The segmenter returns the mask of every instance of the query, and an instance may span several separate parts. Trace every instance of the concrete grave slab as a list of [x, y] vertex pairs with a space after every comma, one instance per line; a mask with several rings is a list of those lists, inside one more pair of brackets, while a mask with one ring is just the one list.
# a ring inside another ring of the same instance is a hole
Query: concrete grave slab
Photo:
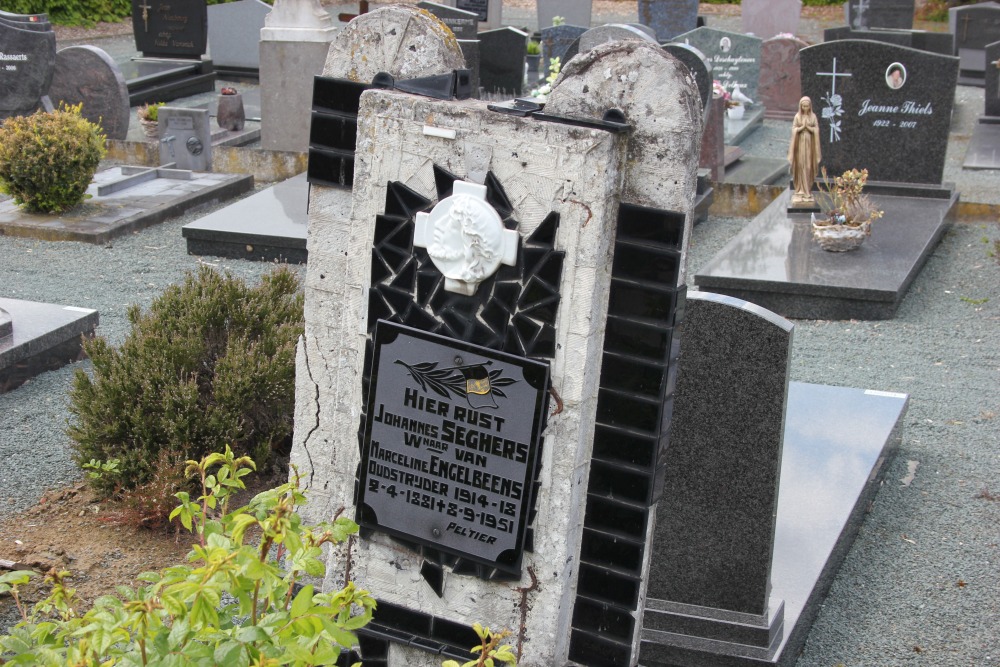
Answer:
[[[730, 295], [759, 305], [785, 317], [815, 319], [891, 319], [910, 286], [952, 220], [959, 194], [949, 189], [916, 193], [931, 196], [905, 196], [905, 186], [884, 189], [894, 195], [871, 194], [872, 199], [886, 214], [873, 225], [871, 237], [857, 250], [845, 253], [823, 251], [812, 239], [808, 214], [787, 214], [791, 191], [785, 191], [723, 248], [694, 278], [700, 289]], [[878, 186], [869, 182], [867, 192], [878, 192]]]
[[252, 189], [253, 177], [249, 175], [216, 174], [140, 167], [117, 167], [98, 172], [87, 192], [93, 196], [82, 204], [60, 215], [42, 215], [25, 213], [10, 200], [0, 202], [0, 234], [49, 240], [65, 240], [101, 244], [179, 215], [195, 207], [226, 200]]
[[10, 391], [42, 372], [53, 370], [83, 358], [81, 337], [92, 337], [99, 320], [98, 312], [92, 309], [41, 303], [0, 297], [0, 394]]
[[980, 117], [969, 143], [962, 169], [1000, 169], [1000, 118], [994, 117]]

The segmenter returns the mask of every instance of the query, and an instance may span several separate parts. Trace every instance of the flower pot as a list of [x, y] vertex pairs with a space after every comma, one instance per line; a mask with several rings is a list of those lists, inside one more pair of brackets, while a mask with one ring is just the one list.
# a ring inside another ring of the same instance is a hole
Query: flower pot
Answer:
[[138, 119], [144, 135], [147, 140], [158, 140], [158, 121], [141, 118]]
[[232, 131], [239, 131], [243, 129], [245, 124], [245, 113], [241, 94], [236, 94], [220, 95], [218, 101], [218, 107], [216, 119], [220, 128]]
[[727, 108], [727, 116], [732, 120], [740, 120], [744, 117], [745, 107], [741, 104], [734, 107]]
[[867, 222], [859, 226], [854, 226], [843, 224], [820, 224], [814, 221], [812, 225], [813, 236], [823, 250], [834, 252], [843, 252], [858, 249], [870, 234], [871, 223]]

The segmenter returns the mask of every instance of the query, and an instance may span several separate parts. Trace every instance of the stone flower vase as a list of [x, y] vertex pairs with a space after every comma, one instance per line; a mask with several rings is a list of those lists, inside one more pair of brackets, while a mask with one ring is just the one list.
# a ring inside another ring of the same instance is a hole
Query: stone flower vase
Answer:
[[814, 218], [812, 222], [812, 230], [813, 236], [823, 250], [834, 252], [843, 252], [858, 249], [871, 234], [871, 221], [858, 226], [852, 226], [844, 224], [821, 224]]
[[[223, 89], [222, 93], [219, 95], [216, 121], [220, 128], [232, 131], [239, 131], [243, 129], [245, 124], [245, 114], [242, 96], [233, 89]], [[226, 92], [230, 90], [234, 92]]]
[[158, 121], [143, 118], [139, 118], [139, 122], [145, 138], [148, 140], [154, 140], [158, 139]]

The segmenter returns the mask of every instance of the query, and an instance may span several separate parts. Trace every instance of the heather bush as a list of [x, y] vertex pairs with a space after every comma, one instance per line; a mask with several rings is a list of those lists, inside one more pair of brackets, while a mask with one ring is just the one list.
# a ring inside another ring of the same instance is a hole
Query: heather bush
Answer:
[[64, 211], [82, 202], [100, 161], [105, 154], [105, 136], [98, 126], [80, 116], [81, 105], [64, 107], [51, 113], [40, 112], [27, 116], [9, 118], [0, 125], [0, 191], [10, 194], [15, 202], [31, 212], [44, 213], [56, 213]]
[[303, 330], [303, 300], [296, 275], [286, 268], [275, 269], [253, 288], [236, 278], [203, 266], [197, 274], [189, 274], [182, 284], [171, 286], [144, 313], [135, 305], [127, 311], [132, 330], [117, 350], [100, 336], [84, 343], [93, 364], [93, 377], [78, 369], [71, 392], [70, 411], [75, 417], [67, 431], [75, 443], [77, 463], [118, 460], [118, 475], [95, 477], [90, 481], [99, 493], [109, 495], [155, 482], [163, 450], [172, 458], [199, 458], [211, 452], [219, 442], [230, 442], [236, 452], [267, 466], [275, 449], [287, 445], [292, 431], [294, 400], [294, 362], [296, 341]]

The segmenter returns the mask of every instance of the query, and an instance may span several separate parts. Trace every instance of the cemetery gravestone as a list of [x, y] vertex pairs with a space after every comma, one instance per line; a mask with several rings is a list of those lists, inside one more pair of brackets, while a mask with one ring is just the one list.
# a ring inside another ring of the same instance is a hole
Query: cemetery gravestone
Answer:
[[42, 96], [46, 94], [51, 83], [56, 60], [55, 35], [48, 24], [45, 30], [21, 28], [20, 25], [31, 25], [25, 22], [0, 21], [0, 116], [0, 120], [13, 116], [29, 114], [38, 108]]
[[877, 42], [845, 40], [825, 43], [805, 48], [800, 52], [803, 94], [810, 97], [820, 122], [822, 161], [830, 173], [836, 175], [853, 168], [868, 168], [870, 180], [904, 183], [941, 184], [958, 69], [958, 59]]
[[564, 66], [568, 60], [580, 50], [578, 41], [589, 28], [573, 25], [560, 25], [541, 28], [541, 47], [542, 55], [540, 68], [543, 79], [548, 72], [549, 64], [552, 58], [558, 58]]
[[321, 73], [327, 58], [330, 44], [337, 32], [331, 17], [316, 0], [276, 0], [273, 9], [265, 18], [265, 25], [260, 34], [261, 144], [264, 149], [305, 152], [309, 144], [309, 117], [312, 93], [313, 77]]
[[985, 48], [987, 44], [1000, 40], [1000, 2], [982, 2], [977, 4], [949, 8], [949, 31], [955, 35], [956, 52], [961, 61], [960, 83], [964, 85], [982, 85], [986, 69]]
[[[678, 63], [644, 44], [603, 45], [569, 63], [545, 110], [570, 123], [498, 113], [476, 104], [428, 99], [377, 89], [361, 95], [357, 160], [351, 215], [330, 214], [332, 188], [313, 185], [310, 208], [306, 331], [298, 354], [295, 461], [312, 481], [304, 518], [327, 516], [341, 507], [372, 527], [347, 551], [339, 546], [331, 555], [327, 587], [336, 586], [350, 557], [350, 579], [376, 592], [379, 604], [372, 624], [361, 631], [361, 658], [371, 665], [439, 666], [442, 656], [468, 659], [469, 624], [485, 617], [496, 627], [512, 627], [521, 665], [634, 664], [646, 564], [645, 537], [669, 406], [672, 331], [683, 294], [683, 251], [695, 181], [694, 157], [701, 125], [696, 92]], [[436, 226], [446, 204], [495, 211], [505, 239], [513, 232], [520, 248], [498, 272], [470, 290], [447, 291], [450, 270], [436, 247], [426, 248], [429, 220]], [[545, 367], [563, 405], [533, 441], [504, 440], [516, 404], [523, 434], [537, 418], [539, 388], [509, 359], [512, 353], [526, 368]], [[419, 503], [398, 542], [357, 503], [355, 473], [365, 474], [364, 497], [385, 505], [375, 518], [391, 517], [416, 493]], [[619, 124], [574, 126], [574, 118], [598, 118], [618, 103], [637, 136], [621, 131]], [[513, 474], [513, 464], [529, 464], [518, 478], [493, 476], [481, 467], [495, 457]], [[408, 472], [388, 446], [409, 439], [423, 430], [420, 448], [407, 448]], [[494, 560], [489, 548], [523, 534], [523, 548]], [[449, 381], [442, 396], [419, 382], [434, 369]], [[463, 443], [488, 438], [498, 446], [481, 451], [453, 441], [461, 426]], [[387, 396], [420, 419], [390, 417]], [[627, 434], [637, 461], [622, 461], [622, 434]], [[398, 476], [393, 502], [386, 476]], [[606, 336], [592, 334], [607, 319]]]
[[674, 41], [693, 46], [703, 53], [712, 65], [713, 77], [720, 82], [727, 91], [731, 91], [738, 83], [740, 91], [756, 102], [758, 101], [762, 40], [756, 37], [703, 27], [677, 36]]
[[417, 7], [428, 11], [450, 28], [458, 40], [477, 40], [478, 26], [478, 14], [449, 6], [432, 2], [418, 2]]
[[908, 30], [912, 29], [915, 9], [915, 0], [849, 0], [845, 5], [845, 15], [848, 26], [856, 30], [879, 29], [895, 29]]
[[481, 89], [490, 95], [505, 95], [513, 97], [521, 95], [523, 87], [528, 35], [522, 31], [509, 27], [479, 32], [480, 48], [479, 76]]
[[872, 29], [855, 30], [849, 26], [842, 26], [824, 29], [824, 42], [848, 39], [860, 39], [884, 42], [944, 55], [953, 55], [955, 48], [955, 38], [951, 33], [944, 33], [906, 30]]
[[206, 52], [208, 33], [206, 4], [204, 0], [132, 0], [132, 15], [136, 47], [146, 57], [154, 57], [198, 59]]
[[587, 27], [591, 26], [592, 14], [592, 0], [537, 0], [537, 10], [538, 26], [540, 30], [551, 25], [554, 17], [561, 17], [566, 24]]
[[985, 86], [984, 115], [990, 117], [1000, 117], [1000, 41], [989, 44], [985, 48], [986, 71]]
[[84, 45], [67, 47], [58, 51], [51, 85], [48, 90], [48, 96], [57, 108], [61, 102], [71, 105], [82, 104], [81, 116], [100, 126], [109, 139], [123, 140], [127, 137], [130, 120], [129, 94], [124, 76], [115, 61], [104, 51], [96, 47]]
[[743, 0], [741, 4], [741, 23], [743, 32], [767, 40], [781, 34], [795, 35], [798, 31], [802, 4], [801, 0]]
[[764, 41], [761, 48], [761, 62], [759, 95], [761, 104], [765, 106], [765, 116], [769, 118], [792, 119], [797, 111], [802, 92], [799, 51], [809, 45], [797, 38], [776, 37]]
[[260, 0], [238, 0], [209, 6], [207, 10], [208, 38], [213, 62], [220, 75], [258, 77], [260, 66], [260, 51], [259, 44], [261, 31], [265, 25], [266, 16], [271, 12], [272, 6]]
[[645, 32], [633, 26], [622, 24], [608, 24], [589, 29], [579, 37], [579, 52], [585, 52], [600, 44], [612, 41], [629, 40], [643, 41], [656, 44], [655, 40]]
[[706, 109], [706, 119], [708, 115], [706, 108], [713, 93], [713, 67], [705, 56], [696, 48], [688, 44], [668, 43], [662, 47], [668, 53], [682, 62], [688, 69], [694, 77], [701, 97], [703, 109]]
[[211, 134], [209, 110], [167, 107], [160, 107], [159, 112], [159, 130], [160, 164], [174, 163], [177, 169], [205, 172], [212, 171]]
[[476, 14], [480, 22], [485, 24], [488, 29], [497, 29], [501, 27], [502, 13], [502, 0], [456, 0], [455, 7], [462, 10]]
[[675, 39], [679, 35], [695, 29], [698, 24], [698, 0], [638, 0], [638, 14], [639, 22], [652, 28], [655, 32], [657, 40], [661, 43]]

